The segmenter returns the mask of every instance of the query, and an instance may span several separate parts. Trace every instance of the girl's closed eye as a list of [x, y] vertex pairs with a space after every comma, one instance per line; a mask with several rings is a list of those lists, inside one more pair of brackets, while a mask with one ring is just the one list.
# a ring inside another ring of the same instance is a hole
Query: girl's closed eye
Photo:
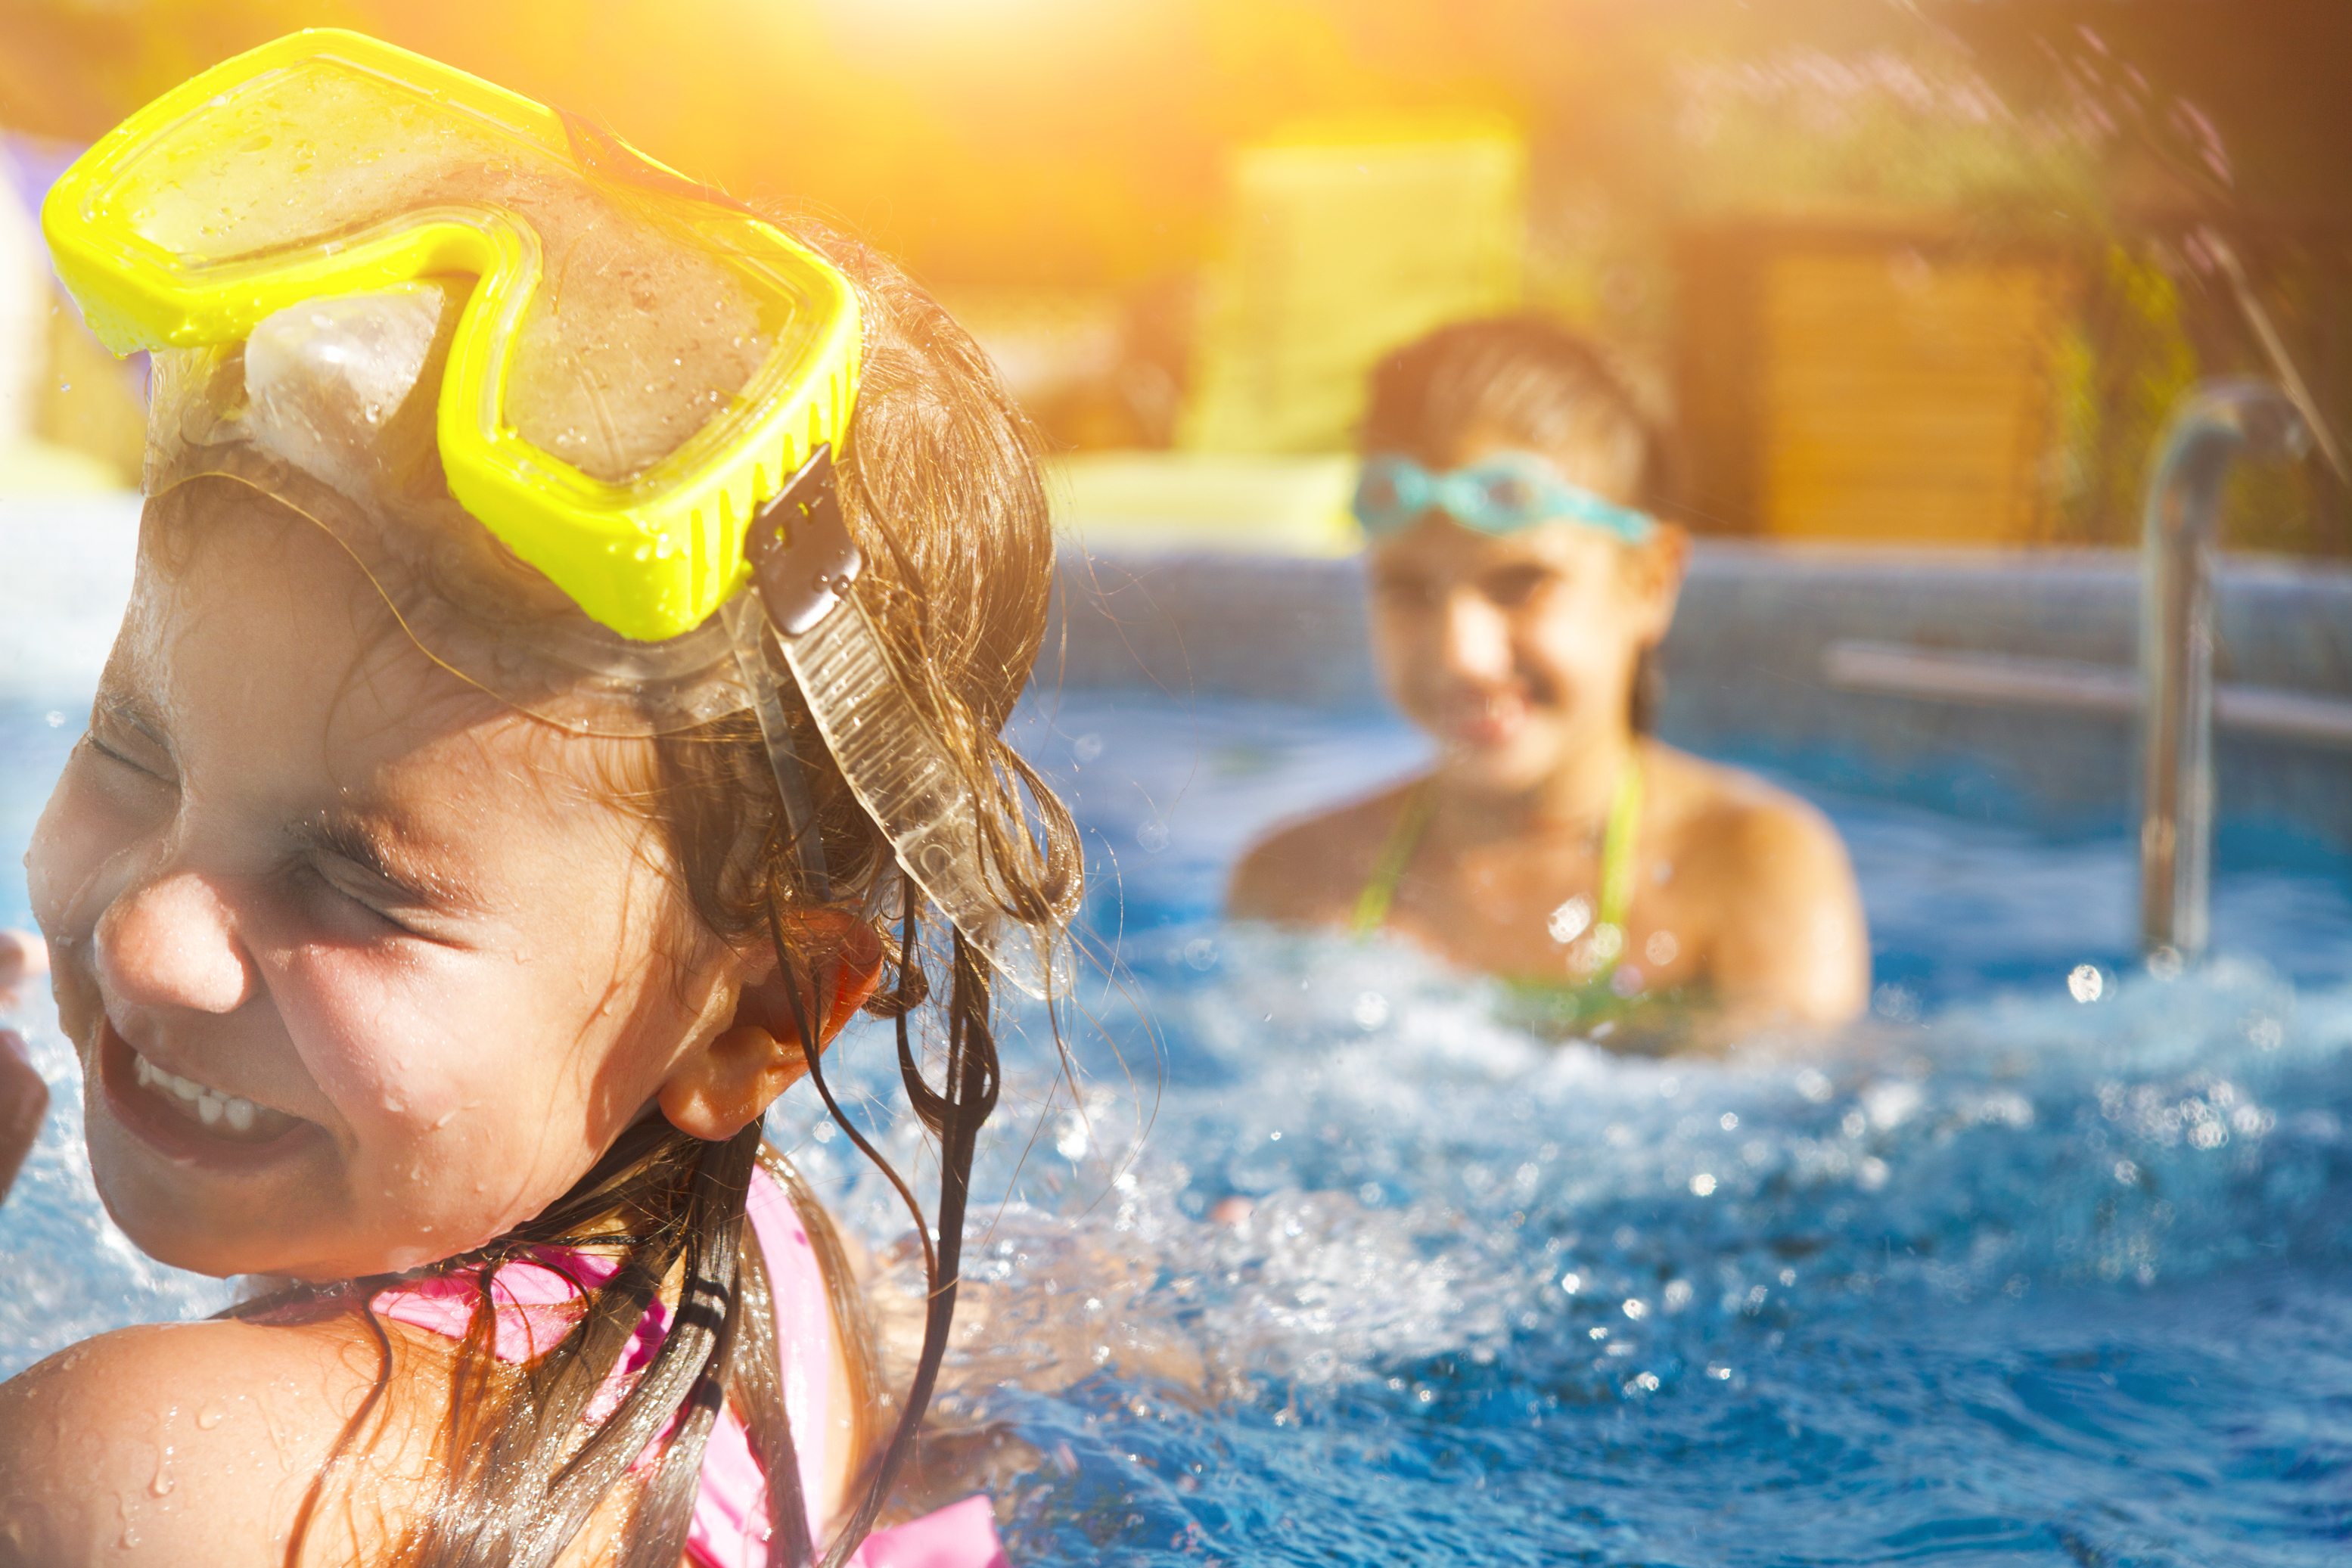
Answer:
[[361, 824], [341, 821], [306, 825], [301, 833], [302, 845], [290, 872], [315, 917], [360, 940], [404, 935], [436, 943], [453, 939], [457, 919], [468, 904], [464, 895], [445, 879], [404, 873], [373, 833]]
[[100, 757], [124, 768], [166, 784], [176, 782], [168, 747], [142, 723], [120, 706], [102, 706], [94, 712], [91, 726], [83, 737], [83, 744]]

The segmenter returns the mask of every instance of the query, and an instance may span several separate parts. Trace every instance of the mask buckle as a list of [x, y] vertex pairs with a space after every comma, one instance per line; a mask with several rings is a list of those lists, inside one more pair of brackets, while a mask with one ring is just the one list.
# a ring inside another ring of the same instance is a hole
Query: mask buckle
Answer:
[[829, 613], [862, 572], [863, 560], [842, 516], [830, 444], [820, 444], [774, 501], [757, 517], [746, 537], [746, 556], [768, 618], [783, 637], [804, 635]]

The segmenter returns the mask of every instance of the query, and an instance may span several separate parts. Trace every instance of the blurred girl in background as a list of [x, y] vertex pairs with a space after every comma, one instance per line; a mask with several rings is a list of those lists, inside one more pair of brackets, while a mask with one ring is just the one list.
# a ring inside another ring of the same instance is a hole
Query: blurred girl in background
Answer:
[[1363, 434], [1364, 469], [1354, 508], [1368, 535], [1373, 650], [1387, 692], [1440, 746], [1426, 774], [1273, 833], [1242, 861], [1229, 895], [1234, 915], [1401, 936], [1465, 967], [1499, 976], [1549, 1025], [1613, 1041], [1712, 1042], [1770, 1024], [1833, 1024], [1858, 1014], [1866, 998], [1869, 952], [1858, 893], [1840, 839], [1817, 810], [1748, 774], [1684, 754], [1653, 737], [1656, 650], [1672, 620], [1689, 549], [1685, 531], [1652, 515], [1660, 484], [1660, 443], [1623, 384], [1591, 344], [1547, 320], [1520, 317], [1457, 323], [1393, 353], [1375, 370]]

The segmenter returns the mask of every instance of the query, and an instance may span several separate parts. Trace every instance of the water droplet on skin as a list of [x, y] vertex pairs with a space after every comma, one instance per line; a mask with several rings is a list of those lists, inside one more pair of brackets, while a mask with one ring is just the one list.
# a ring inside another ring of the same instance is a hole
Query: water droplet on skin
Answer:
[[200, 1430], [209, 1431], [217, 1427], [226, 1417], [226, 1410], [217, 1406], [208, 1404], [200, 1407], [195, 1416], [195, 1423]]

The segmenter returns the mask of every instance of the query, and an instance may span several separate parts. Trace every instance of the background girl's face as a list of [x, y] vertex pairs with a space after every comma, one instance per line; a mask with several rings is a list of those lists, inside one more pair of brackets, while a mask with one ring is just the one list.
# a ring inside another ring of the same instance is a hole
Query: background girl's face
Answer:
[[[1470, 787], [1513, 793], [1537, 786], [1578, 748], [1626, 730], [1629, 697], [1640, 652], [1664, 635], [1680, 580], [1681, 536], [1662, 528], [1645, 546], [1627, 546], [1601, 530], [1575, 523], [1539, 524], [1503, 537], [1479, 534], [1433, 511], [1373, 547], [1370, 559], [1373, 640], [1385, 685], [1405, 714], [1443, 743], [1448, 774]], [[1454, 469], [1525, 444], [1496, 433], [1473, 432], [1439, 465]], [[1590, 483], [1574, 465], [1559, 464], [1570, 482]]]
[[331, 1278], [416, 1266], [479, 1244], [533, 1215], [569, 1187], [652, 1099], [674, 1062], [729, 1022], [725, 967], [696, 960], [709, 937], [670, 893], [656, 832], [592, 794], [571, 742], [462, 685], [392, 630], [372, 588], [320, 528], [270, 506], [247, 503], [206, 518], [184, 565], [166, 564], [148, 527], [131, 602], [95, 703], [90, 733], [74, 753], [37, 829], [27, 863], [36, 914], [53, 947], [58, 1005], [85, 1069], [89, 1147], [99, 1189], [122, 1228], [150, 1254], [189, 1270]]

